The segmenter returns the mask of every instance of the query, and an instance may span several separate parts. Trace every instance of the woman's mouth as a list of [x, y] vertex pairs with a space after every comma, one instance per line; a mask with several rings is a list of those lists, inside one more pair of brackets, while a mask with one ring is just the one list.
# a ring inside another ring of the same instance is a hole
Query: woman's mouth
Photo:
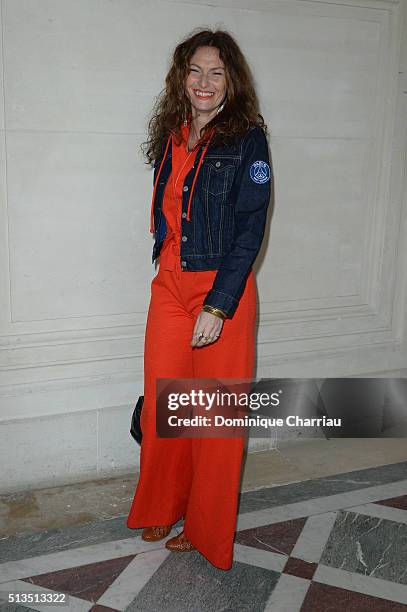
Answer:
[[214, 94], [214, 92], [207, 92], [200, 90], [193, 90], [194, 93], [197, 97], [202, 98], [209, 98], [213, 96]]

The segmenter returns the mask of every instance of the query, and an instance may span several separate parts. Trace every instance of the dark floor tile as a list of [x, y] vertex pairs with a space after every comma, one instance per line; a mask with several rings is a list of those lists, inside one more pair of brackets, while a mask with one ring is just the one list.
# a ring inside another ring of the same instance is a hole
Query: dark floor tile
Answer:
[[287, 561], [283, 571], [285, 573], [302, 578], [311, 580], [318, 566], [318, 563], [304, 561], [304, 560], [293, 557], [290, 557]]
[[24, 581], [59, 592], [63, 592], [88, 601], [96, 602], [133, 559], [136, 555], [129, 555], [127, 556], [58, 571], [34, 576]]
[[241, 494], [239, 504], [239, 512], [243, 513], [311, 499], [318, 497], [331, 495], [356, 490], [406, 479], [407, 469], [407, 461], [397, 463], [323, 477], [298, 483], [265, 488]]
[[407, 606], [390, 601], [358, 593], [335, 587], [313, 582], [310, 586], [303, 603], [300, 612], [407, 612]]
[[396, 508], [400, 509], [407, 510], [407, 495], [403, 495], [403, 496], [386, 499], [375, 502], [377, 504]]
[[403, 584], [407, 584], [407, 525], [400, 523], [347, 511], [340, 511], [338, 515], [321, 557], [321, 563], [330, 566], [354, 572]]
[[28, 534], [23, 533], [5, 538], [0, 541], [0, 557], [3, 562], [12, 561], [71, 549], [80, 546], [89, 545], [112, 541], [129, 537], [143, 530], [130, 530], [126, 525], [126, 517], [121, 516], [113, 519], [101, 520], [55, 529], [49, 529]]
[[306, 517], [299, 519], [295, 519], [269, 525], [244, 530], [240, 531], [236, 534], [235, 541], [240, 544], [281, 554], [289, 555], [293, 549], [306, 521]]
[[230, 570], [226, 571], [216, 568], [195, 550], [186, 554], [176, 553], [169, 555], [131, 604], [126, 608], [126, 612], [175, 612], [251, 612], [263, 610], [266, 602], [280, 577], [280, 573], [238, 562], [235, 562]]

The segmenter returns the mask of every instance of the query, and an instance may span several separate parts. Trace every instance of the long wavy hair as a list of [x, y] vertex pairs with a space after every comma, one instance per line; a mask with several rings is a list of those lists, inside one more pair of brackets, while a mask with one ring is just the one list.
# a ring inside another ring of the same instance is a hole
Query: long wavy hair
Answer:
[[178, 144], [181, 140], [181, 122], [192, 115], [191, 103], [185, 91], [185, 83], [189, 68], [190, 59], [200, 46], [213, 46], [219, 50], [219, 55], [225, 66], [226, 90], [226, 99], [223, 109], [208, 122], [200, 131], [200, 138], [206, 138], [211, 128], [216, 127], [211, 144], [229, 144], [238, 137], [246, 133], [251, 125], [258, 125], [267, 134], [267, 127], [259, 110], [259, 105], [250, 68], [236, 41], [231, 34], [223, 30], [200, 29], [190, 34], [175, 47], [171, 64], [165, 80], [165, 87], [156, 98], [151, 117], [148, 123], [148, 140], [141, 144], [142, 152], [147, 159], [146, 164], [151, 164], [160, 157], [169, 135], [172, 131]]

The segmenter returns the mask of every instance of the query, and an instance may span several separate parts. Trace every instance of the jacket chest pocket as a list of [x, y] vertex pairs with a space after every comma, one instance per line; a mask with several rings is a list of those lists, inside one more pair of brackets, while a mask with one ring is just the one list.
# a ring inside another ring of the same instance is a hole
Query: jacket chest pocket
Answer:
[[230, 190], [232, 185], [235, 172], [235, 165], [228, 160], [226, 161], [216, 160], [210, 161], [209, 160], [204, 163], [205, 169], [204, 184], [203, 189], [213, 196], [225, 200], [227, 194]]

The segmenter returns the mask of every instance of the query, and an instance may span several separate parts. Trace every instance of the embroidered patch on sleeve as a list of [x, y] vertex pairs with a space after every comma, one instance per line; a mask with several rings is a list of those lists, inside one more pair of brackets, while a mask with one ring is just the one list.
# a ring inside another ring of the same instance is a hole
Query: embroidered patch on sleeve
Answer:
[[270, 167], [268, 163], [264, 161], [259, 160], [254, 162], [251, 166], [249, 171], [251, 179], [256, 183], [260, 184], [265, 183], [270, 180], [271, 172]]

